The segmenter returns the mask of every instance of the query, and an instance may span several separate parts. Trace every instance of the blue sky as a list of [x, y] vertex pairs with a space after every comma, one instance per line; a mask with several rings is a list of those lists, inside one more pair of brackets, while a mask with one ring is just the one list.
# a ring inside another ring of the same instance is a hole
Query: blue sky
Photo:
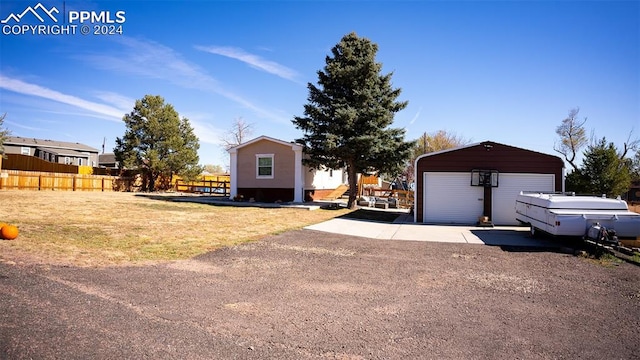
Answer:
[[[200, 163], [225, 165], [228, 159], [219, 142], [238, 117], [254, 125], [253, 136], [265, 135], [289, 141], [303, 136], [291, 123], [292, 116], [301, 115], [308, 96], [307, 82], [317, 83], [317, 71], [323, 68], [326, 56], [343, 35], [353, 31], [377, 43], [384, 73], [393, 72], [393, 85], [402, 89], [401, 99], [410, 102], [407, 108], [396, 115], [394, 127], [406, 128], [408, 140], [427, 132], [446, 130], [474, 142], [489, 140], [551, 154], [558, 139], [554, 130], [572, 107], [580, 107], [580, 117], [587, 117], [586, 129], [621, 146], [631, 130], [640, 138], [640, 2], [636, 1], [469, 1], [459, 2], [427, 1], [97, 1], [87, 2], [42, 0], [43, 9], [57, 8], [56, 24], [40, 10], [44, 23], [28, 12], [20, 20], [19, 25], [77, 25], [75, 34], [50, 35], [23, 33], [14, 17], [3, 24], [0, 36], [0, 113], [7, 113], [5, 125], [13, 135], [83, 143], [101, 150], [105, 137], [107, 153], [112, 151], [116, 139], [126, 132], [121, 117], [132, 110], [135, 100], [149, 94], [161, 96], [191, 122], [200, 141]], [[38, 5], [38, 1], [1, 1], [0, 20]], [[102, 25], [122, 28], [122, 35], [81, 35], [81, 25], [88, 25], [91, 32]], [[69, 22], [70, 16], [85, 11], [104, 15], [99, 19]]]

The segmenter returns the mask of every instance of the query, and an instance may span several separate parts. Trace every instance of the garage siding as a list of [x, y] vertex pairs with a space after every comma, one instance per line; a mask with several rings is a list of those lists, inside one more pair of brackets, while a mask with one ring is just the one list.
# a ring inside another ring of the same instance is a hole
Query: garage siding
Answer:
[[435, 172], [433, 173], [424, 173], [424, 215], [422, 221], [426, 223], [472, 224], [477, 222], [483, 211], [483, 188], [470, 185], [471, 177], [470, 173], [445, 173]]
[[[419, 193], [425, 190], [425, 173], [467, 173], [470, 181], [470, 172], [475, 169], [495, 170], [501, 174], [544, 174], [553, 175], [554, 183], [550, 191], [561, 191], [563, 187], [563, 173], [564, 163], [559, 157], [488, 141], [459, 148], [423, 155], [416, 160], [415, 169], [416, 190], [415, 205], [415, 221], [424, 221], [427, 217], [425, 213], [428, 195]], [[430, 192], [436, 196], [442, 196], [441, 192], [434, 189]], [[492, 194], [491, 201], [500, 200]], [[492, 209], [496, 209], [496, 205], [492, 203]], [[478, 187], [480, 192], [484, 188]], [[470, 187], [470, 183], [466, 186]]]

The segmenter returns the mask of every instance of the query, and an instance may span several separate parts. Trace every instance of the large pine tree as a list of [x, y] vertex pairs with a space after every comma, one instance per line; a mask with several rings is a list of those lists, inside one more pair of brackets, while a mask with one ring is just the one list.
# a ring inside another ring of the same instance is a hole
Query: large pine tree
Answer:
[[163, 97], [147, 95], [142, 99], [136, 101], [133, 111], [122, 118], [127, 128], [123, 138], [117, 138], [114, 151], [116, 158], [125, 168], [138, 169], [143, 177], [143, 190], [152, 191], [156, 190], [156, 183], [161, 180], [160, 188], [164, 189], [170, 184], [172, 176], [176, 174], [189, 178], [200, 173], [201, 169], [198, 165], [199, 158], [197, 152], [199, 148], [199, 142], [187, 118], [181, 119], [171, 104], [165, 104]]
[[304, 132], [304, 136], [296, 141], [304, 146], [305, 164], [314, 168], [324, 167], [333, 169], [346, 168], [349, 180], [349, 195], [348, 208], [354, 208], [357, 194], [357, 173], [399, 174], [410, 155], [413, 143], [404, 141], [405, 130], [390, 127], [393, 122], [395, 113], [405, 108], [409, 103], [397, 101], [401, 90], [392, 88], [391, 79], [392, 73], [381, 75], [382, 64], [375, 61], [378, 45], [351, 32], [343, 38], [332, 50], [332, 56], [326, 56], [326, 65], [323, 70], [318, 71], [318, 86], [308, 83], [309, 94], [308, 103], [304, 107], [304, 116], [294, 118], [293, 123]]
[[614, 144], [606, 141], [606, 138], [602, 138], [599, 142], [590, 145], [584, 153], [583, 165], [579, 173], [583, 176], [582, 183], [585, 185], [584, 192], [598, 195], [603, 194], [614, 197], [626, 193], [631, 185], [631, 177], [629, 168], [626, 162], [619, 157], [617, 150]]

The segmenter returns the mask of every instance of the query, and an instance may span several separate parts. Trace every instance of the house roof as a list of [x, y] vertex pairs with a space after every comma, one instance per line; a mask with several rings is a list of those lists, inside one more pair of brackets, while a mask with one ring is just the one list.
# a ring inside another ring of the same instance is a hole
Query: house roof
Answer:
[[228, 150], [229, 152], [233, 152], [239, 149], [255, 143], [264, 140], [280, 144], [285, 146], [289, 146], [293, 149], [297, 149], [301, 150], [302, 146], [298, 144], [292, 142], [288, 142], [263, 135], [233, 147]]
[[66, 142], [50, 140], [32, 138], [16, 137], [8, 136], [4, 142], [4, 145], [15, 145], [19, 146], [40, 147], [52, 149], [61, 149], [74, 150], [80, 152], [84, 152], [99, 153], [98, 149], [79, 143]]
[[466, 145], [454, 148], [437, 151], [421, 155], [416, 158], [416, 162], [422, 158], [439, 155], [445, 153], [457, 151], [474, 147], [482, 145], [483, 146], [491, 146], [498, 145], [521, 150], [533, 153], [536, 153], [547, 156], [555, 157], [561, 159], [557, 156], [526, 149], [504, 144], [499, 143], [491, 141], [482, 141], [484, 142], [479, 142]]
[[99, 164], [110, 163], [116, 163], [115, 153], [107, 153], [105, 154], [99, 154], [98, 156], [98, 160]]

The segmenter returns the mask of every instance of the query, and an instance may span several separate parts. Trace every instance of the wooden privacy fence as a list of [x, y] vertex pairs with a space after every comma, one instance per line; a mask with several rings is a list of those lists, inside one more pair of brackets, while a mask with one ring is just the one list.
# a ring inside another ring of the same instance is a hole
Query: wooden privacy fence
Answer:
[[113, 191], [118, 189], [120, 180], [119, 177], [102, 175], [86, 175], [62, 173], [37, 172], [13, 170], [3, 170], [0, 174], [0, 189], [37, 190], [56, 190], [79, 191]]
[[87, 166], [82, 166], [72, 165], [50, 162], [33, 156], [17, 154], [5, 154], [5, 158], [2, 162], [2, 169], [7, 170], [15, 170], [36, 172], [59, 173], [90, 175], [117, 175], [112, 173], [112, 171], [119, 171], [110, 169]]

